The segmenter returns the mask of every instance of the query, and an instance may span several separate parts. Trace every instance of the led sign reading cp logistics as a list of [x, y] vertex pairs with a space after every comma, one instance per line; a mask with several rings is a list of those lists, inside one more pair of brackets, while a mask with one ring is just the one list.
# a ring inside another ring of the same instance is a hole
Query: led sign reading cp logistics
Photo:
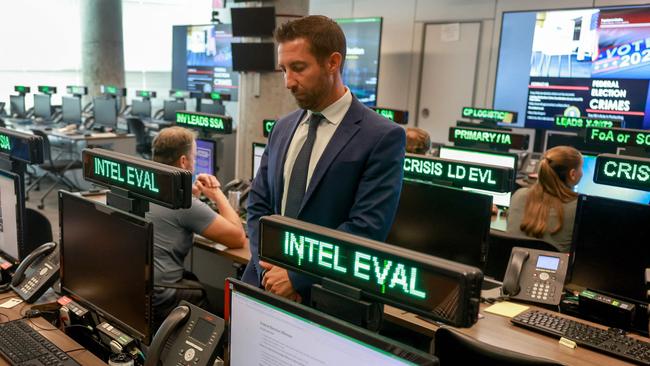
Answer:
[[227, 116], [209, 114], [183, 111], [176, 111], [176, 124], [185, 127], [204, 129], [215, 133], [224, 134], [228, 134], [232, 133], [232, 118]]
[[374, 111], [386, 118], [391, 120], [399, 124], [408, 124], [408, 112], [406, 111], [392, 109], [376, 107], [371, 107]]
[[462, 117], [466, 118], [488, 120], [497, 122], [506, 123], [511, 123], [516, 122], [517, 116], [517, 112], [499, 110], [489, 109], [484, 109], [469, 107], [463, 107], [462, 112]]
[[609, 185], [645, 191], [650, 191], [650, 159], [610, 154], [600, 154], [596, 160], [596, 166], [594, 176], [594, 182]]
[[650, 148], [650, 131], [644, 130], [625, 129], [619, 128], [588, 128], [585, 142], [619, 146], [619, 147], [632, 146]]
[[582, 129], [594, 127], [601, 128], [611, 128], [616, 127], [616, 128], [621, 126], [621, 122], [616, 120], [599, 119], [580, 117], [575, 117], [559, 115], [555, 117], [555, 126], [558, 127], [568, 129]]
[[449, 141], [454, 142], [462, 142], [485, 143], [493, 145], [497, 145], [506, 146], [510, 148], [524, 150], [528, 148], [528, 140], [530, 138], [526, 135], [516, 134], [499, 130], [462, 127], [450, 127], [449, 134]]
[[276, 122], [276, 120], [272, 119], [264, 119], [263, 122], [263, 135], [264, 137], [268, 137], [270, 134]]
[[505, 168], [473, 163], [469, 163], [430, 157], [422, 157], [417, 155], [407, 154], [404, 161], [404, 178], [417, 179], [432, 182], [451, 182], [460, 187], [464, 187], [482, 189], [494, 192], [511, 192], [514, 179], [514, 170], [509, 168]]

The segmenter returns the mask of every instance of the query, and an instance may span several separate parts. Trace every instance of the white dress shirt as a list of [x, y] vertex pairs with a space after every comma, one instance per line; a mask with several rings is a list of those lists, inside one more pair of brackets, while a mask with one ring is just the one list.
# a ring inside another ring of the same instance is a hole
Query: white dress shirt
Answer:
[[[307, 177], [307, 182], [306, 189], [308, 188], [314, 170], [319, 160], [328, 144], [347, 112], [352, 102], [352, 95], [347, 87], [346, 91], [342, 97], [324, 109], [321, 113], [324, 117], [317, 129], [317, 133], [310, 159]], [[309, 120], [314, 112], [308, 110], [305, 116], [296, 129], [288, 149], [283, 171], [284, 183], [284, 187], [282, 199], [282, 215], [285, 212], [286, 200], [290, 184], [291, 173], [296, 159], [307, 138], [309, 127]]]

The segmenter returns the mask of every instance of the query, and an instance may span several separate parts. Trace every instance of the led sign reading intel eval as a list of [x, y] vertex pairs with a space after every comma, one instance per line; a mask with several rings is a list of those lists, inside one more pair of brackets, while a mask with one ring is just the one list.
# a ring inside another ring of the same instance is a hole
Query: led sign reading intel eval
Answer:
[[88, 91], [88, 88], [85, 86], [67, 86], [66, 89], [68, 94], [75, 95], [87, 95]]
[[189, 208], [191, 204], [191, 196], [192, 176], [191, 172], [178, 168], [115, 152], [96, 148], [98, 149], [84, 149], [82, 153], [84, 179], [102, 185], [112, 187], [117, 187], [128, 191], [135, 196], [160, 205], [171, 208]]
[[486, 120], [498, 122], [503, 123], [511, 123], [516, 122], [517, 118], [517, 112], [500, 110], [489, 109], [468, 107], [462, 107], [462, 117], [465, 118]]
[[232, 133], [232, 117], [220, 115], [183, 111], [176, 111], [176, 124], [183, 127], [207, 130], [214, 133], [224, 134], [228, 134]]
[[270, 134], [276, 122], [276, 120], [274, 119], [264, 119], [263, 122], [263, 135], [264, 137], [268, 137]]
[[137, 90], [136, 92], [136, 96], [144, 98], [155, 98], [157, 94], [156, 93], [155, 91], [141, 90]]
[[38, 91], [41, 93], [50, 95], [52, 94], [56, 94], [57, 92], [57, 88], [53, 86], [38, 86]]
[[597, 156], [596, 161], [596, 167], [594, 173], [594, 182], [596, 183], [639, 190], [646, 191], [650, 191], [650, 159], [637, 157], [625, 156], [610, 154], [602, 154]]
[[386, 118], [391, 120], [399, 124], [408, 124], [408, 111], [399, 110], [377, 107], [371, 107], [374, 111]]
[[[334, 230], [281, 216], [267, 216], [260, 219], [260, 258], [271, 263], [318, 278], [327, 278], [362, 290], [366, 298], [383, 303], [387, 303], [432, 318], [460, 326], [470, 326], [476, 319], [478, 308], [471, 305], [471, 298], [479, 296], [482, 278], [478, 269]], [[477, 287], [475, 294], [465, 289]], [[470, 274], [476, 273], [479, 279], [474, 279]]]
[[449, 132], [449, 141], [454, 142], [477, 143], [484, 143], [497, 146], [503, 146], [513, 149], [526, 150], [528, 147], [529, 139], [529, 135], [517, 134], [506, 131], [490, 129], [485, 129], [465, 127], [450, 127]]
[[459, 187], [477, 188], [494, 192], [511, 192], [515, 176], [514, 170], [510, 168], [499, 167], [475, 163], [470, 163], [431, 157], [426, 157], [410, 154], [406, 154], [404, 162], [404, 178], [422, 180], [429, 182], [450, 182]]
[[609, 128], [616, 127], [616, 128], [621, 126], [621, 121], [616, 120], [602, 119], [591, 118], [583, 117], [575, 117], [560, 115], [556, 116], [554, 121], [555, 127], [559, 128], [570, 129], [582, 129], [594, 127], [603, 128]]
[[0, 154], [7, 155], [10, 159], [22, 161], [29, 164], [39, 164], [43, 163], [43, 141], [42, 137], [31, 134], [24, 133], [9, 129], [4, 128], [0, 128]]
[[650, 131], [646, 130], [641, 130], [617, 128], [588, 128], [586, 136], [586, 143], [593, 143], [610, 145], [614, 145], [620, 147], [633, 146], [646, 148], [650, 149]]

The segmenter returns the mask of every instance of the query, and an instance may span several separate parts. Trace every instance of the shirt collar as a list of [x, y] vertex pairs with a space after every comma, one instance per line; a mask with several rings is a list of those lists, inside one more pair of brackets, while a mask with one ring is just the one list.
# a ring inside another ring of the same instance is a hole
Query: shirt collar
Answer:
[[[332, 124], [337, 125], [342, 121], [350, 106], [352, 102], [352, 96], [350, 90], [346, 86], [346, 91], [343, 96], [320, 112], [325, 118], [328, 122]], [[302, 122], [307, 123], [314, 112], [309, 110], [307, 114], [306, 119]]]

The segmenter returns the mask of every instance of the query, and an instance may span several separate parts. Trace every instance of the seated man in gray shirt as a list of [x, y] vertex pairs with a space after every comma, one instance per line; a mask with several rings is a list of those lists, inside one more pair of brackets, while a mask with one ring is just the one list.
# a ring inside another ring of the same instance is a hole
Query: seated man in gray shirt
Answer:
[[[239, 248], [244, 246], [246, 239], [239, 216], [231, 206], [221, 189], [216, 177], [205, 174], [198, 174], [192, 188], [193, 195], [191, 208], [175, 210], [152, 204], [146, 217], [154, 223], [154, 283], [159, 284], [177, 286], [184, 280], [197, 280], [196, 276], [184, 270], [184, 260], [193, 245], [193, 237], [195, 233], [232, 248]], [[153, 142], [153, 161], [193, 171], [195, 162], [196, 150], [195, 134], [191, 131], [180, 127], [170, 127], [160, 131]], [[182, 299], [200, 306], [206, 304], [201, 288], [192, 289], [165, 287], [155, 287], [152, 301], [154, 317], [154, 330], [158, 327], [171, 310], [175, 308]], [[219, 215], [197, 197], [202, 194], [210, 200], [218, 207]]]

